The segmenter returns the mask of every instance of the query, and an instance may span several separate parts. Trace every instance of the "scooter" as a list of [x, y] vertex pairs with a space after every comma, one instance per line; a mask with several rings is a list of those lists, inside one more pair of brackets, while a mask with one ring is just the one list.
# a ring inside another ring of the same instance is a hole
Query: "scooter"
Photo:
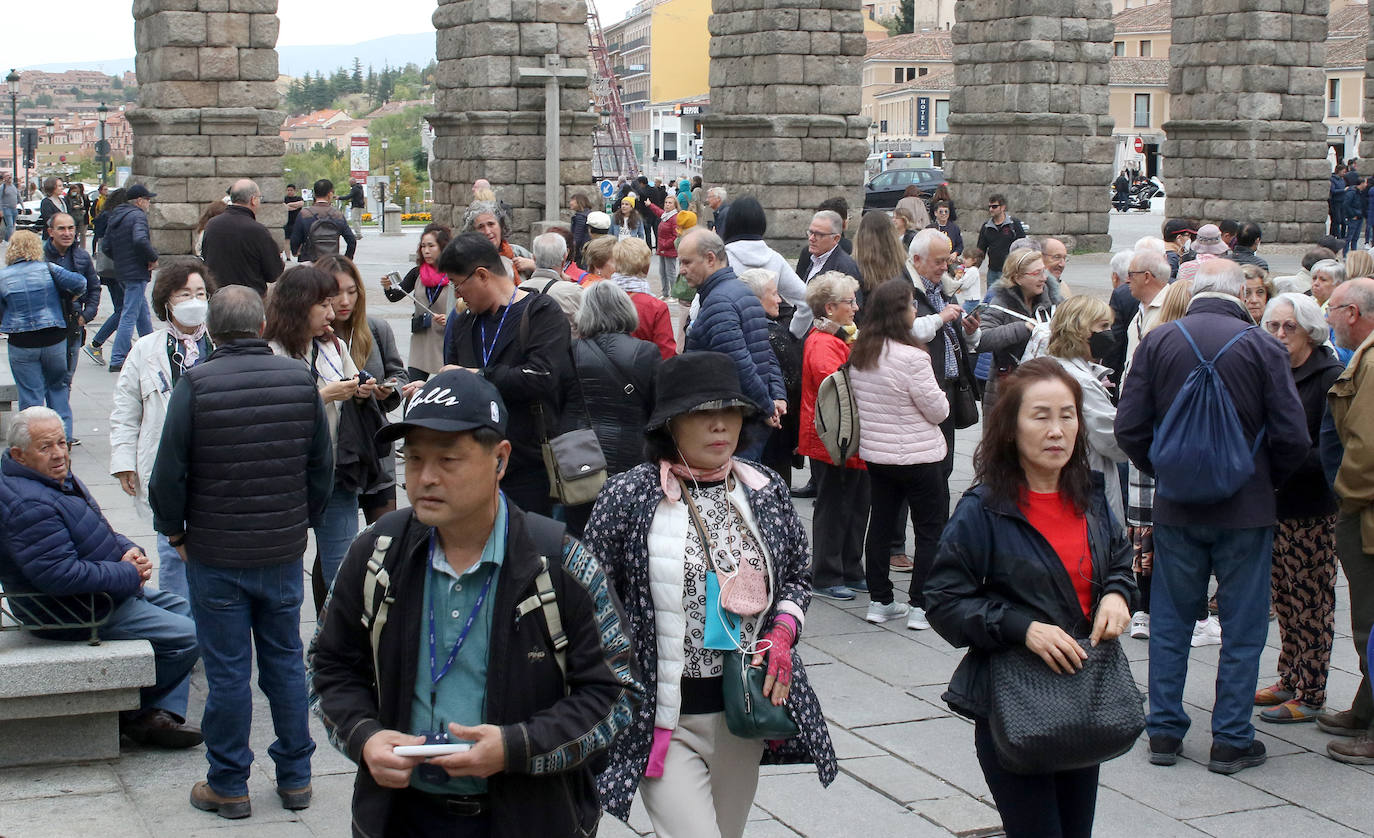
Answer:
[[1133, 186], [1126, 204], [1126, 211], [1137, 210], [1148, 212], [1151, 208], [1151, 199], [1161, 196], [1164, 192], [1162, 183], [1155, 177], [1151, 177], [1148, 181], [1138, 186]]

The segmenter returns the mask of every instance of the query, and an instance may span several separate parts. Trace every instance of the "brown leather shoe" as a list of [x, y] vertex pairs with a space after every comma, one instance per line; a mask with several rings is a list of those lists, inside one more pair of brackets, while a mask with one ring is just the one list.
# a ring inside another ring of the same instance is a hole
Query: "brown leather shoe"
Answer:
[[179, 716], [163, 709], [155, 709], [141, 714], [121, 724], [120, 732], [139, 744], [170, 749], [183, 749], [197, 746], [203, 742], [203, 735], [199, 728], [187, 722]]
[[1364, 735], [1370, 725], [1368, 720], [1361, 720], [1356, 717], [1353, 710], [1323, 712], [1317, 717], [1316, 724], [1322, 731], [1332, 735], [1347, 737], [1359, 737]]
[[1333, 759], [1344, 763], [1360, 765], [1374, 765], [1374, 739], [1366, 735], [1362, 735], [1357, 738], [1331, 741], [1327, 746], [1328, 755]]
[[201, 780], [194, 785], [190, 795], [190, 804], [198, 810], [213, 812], [226, 819], [240, 819], [251, 816], [251, 804], [249, 796], [227, 797], [220, 795], [209, 786], [208, 782]]
[[278, 787], [276, 792], [280, 799], [284, 809], [291, 810], [304, 810], [310, 806], [312, 797], [312, 788], [309, 784], [301, 789], [285, 789]]

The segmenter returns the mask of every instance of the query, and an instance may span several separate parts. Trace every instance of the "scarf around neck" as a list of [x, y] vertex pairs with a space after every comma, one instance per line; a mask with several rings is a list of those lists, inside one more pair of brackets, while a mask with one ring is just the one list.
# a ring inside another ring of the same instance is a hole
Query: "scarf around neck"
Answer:
[[167, 322], [167, 329], [169, 334], [183, 345], [182, 355], [185, 361], [184, 367], [189, 369], [197, 363], [200, 355], [199, 341], [206, 335], [206, 325], [202, 324], [190, 333], [182, 333], [173, 321], [169, 318]]
[[637, 277], [616, 272], [611, 277], [612, 281], [627, 293], [650, 293], [650, 289], [647, 278]]
[[706, 482], [720, 482], [731, 474], [751, 490], [757, 491], [767, 486], [769, 482], [768, 478], [752, 466], [732, 457], [732, 459], [718, 468], [710, 470], [694, 469], [684, 464], [671, 462], [664, 460], [659, 460], [660, 485], [664, 492], [666, 498], [671, 504], [681, 501], [681, 484], [677, 478], [695, 483]]
[[431, 289], [441, 287], [449, 282], [447, 275], [425, 261], [420, 267], [419, 278], [424, 286]]
[[858, 329], [854, 324], [844, 325], [839, 324], [826, 317], [818, 317], [813, 322], [814, 329], [838, 337], [847, 344], [853, 344], [858, 334]]

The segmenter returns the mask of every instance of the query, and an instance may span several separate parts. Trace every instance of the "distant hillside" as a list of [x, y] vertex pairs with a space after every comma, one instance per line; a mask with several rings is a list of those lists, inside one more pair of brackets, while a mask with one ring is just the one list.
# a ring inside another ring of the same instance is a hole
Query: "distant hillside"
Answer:
[[[435, 58], [435, 32], [429, 32], [390, 36], [348, 45], [288, 46], [279, 48], [279, 73], [297, 77], [318, 71], [326, 75], [341, 66], [351, 66], [353, 58], [358, 57], [365, 71], [369, 65], [379, 71], [388, 64], [398, 68], [412, 62], [423, 67]], [[112, 59], [100, 61], [50, 63], [18, 68], [54, 72], [75, 69], [96, 70], [109, 74], [119, 74], [134, 70], [134, 58]]]

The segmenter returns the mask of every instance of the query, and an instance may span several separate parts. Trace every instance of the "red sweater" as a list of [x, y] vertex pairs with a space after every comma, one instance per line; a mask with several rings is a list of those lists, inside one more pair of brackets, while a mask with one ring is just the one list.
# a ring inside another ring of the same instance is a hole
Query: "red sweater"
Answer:
[[632, 333], [633, 337], [653, 343], [657, 346], [664, 361], [677, 354], [677, 350], [671, 317], [666, 303], [650, 294], [634, 292], [629, 295], [637, 311], [639, 319], [639, 327]]
[[[815, 430], [814, 417], [817, 392], [822, 380], [837, 370], [850, 356], [850, 346], [840, 338], [822, 331], [813, 329], [807, 337], [804, 345], [798, 453], [833, 465]], [[866, 469], [863, 460], [856, 454], [843, 465], [849, 468]]]
[[1058, 556], [1073, 585], [1084, 614], [1090, 615], [1092, 597], [1092, 566], [1086, 516], [1079, 513], [1069, 499], [1060, 493], [1040, 493], [1024, 491], [1019, 505], [1020, 509], [1032, 526], [1046, 538]]

